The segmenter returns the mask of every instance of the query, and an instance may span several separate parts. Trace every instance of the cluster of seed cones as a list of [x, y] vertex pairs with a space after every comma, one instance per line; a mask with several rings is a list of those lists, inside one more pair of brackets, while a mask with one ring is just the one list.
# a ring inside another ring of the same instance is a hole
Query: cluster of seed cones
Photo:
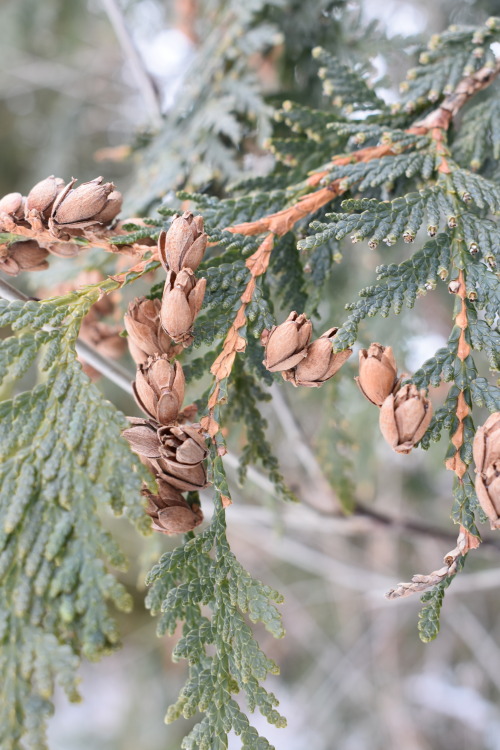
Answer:
[[334, 353], [332, 343], [339, 328], [330, 328], [318, 339], [311, 343], [312, 329], [311, 321], [303, 314], [292, 311], [285, 322], [268, 330], [264, 330], [261, 336], [261, 342], [265, 348], [265, 357], [263, 364], [271, 372], [281, 372], [284, 379], [291, 382], [295, 386], [318, 387], [331, 378], [340, 368], [351, 354], [353, 350], [349, 349]]
[[122, 204], [122, 196], [112, 183], [103, 183], [103, 177], [98, 177], [75, 188], [76, 179], [72, 179], [67, 185], [61, 178], [49, 176], [34, 186], [26, 197], [16, 192], [7, 194], [0, 199], [0, 232], [19, 233], [20, 228], [28, 228], [37, 234], [37, 240], [29, 239], [0, 246], [0, 270], [10, 275], [16, 275], [21, 271], [42, 270], [47, 267], [46, 259], [49, 253], [70, 258], [78, 253], [79, 245], [71, 241], [72, 237], [81, 236], [85, 230], [94, 229], [110, 224], [120, 212]]
[[368, 400], [380, 408], [380, 428], [384, 437], [393, 450], [399, 453], [408, 454], [416, 443], [421, 439], [429, 426], [433, 414], [432, 405], [424, 390], [418, 390], [414, 384], [400, 385], [403, 378], [409, 376], [401, 375], [398, 379], [397, 368], [392, 348], [374, 342], [368, 349], [362, 349], [359, 354], [359, 375], [356, 379], [358, 386]]
[[165, 534], [186, 533], [201, 523], [203, 516], [198, 503], [188, 503], [181, 492], [201, 490], [207, 483], [204, 461], [208, 452], [200, 424], [189, 423], [196, 413], [196, 406], [183, 407], [185, 380], [181, 362], [171, 360], [192, 342], [193, 323], [201, 307], [205, 290], [206, 279], [196, 279], [194, 273], [201, 261], [207, 245], [207, 235], [203, 232], [203, 218], [186, 212], [181, 216], [174, 219], [169, 230], [160, 234], [158, 245], [161, 262], [167, 273], [162, 300], [138, 298], [131, 303], [125, 316], [125, 322], [130, 352], [137, 364], [136, 379], [133, 386], [137, 402], [146, 415], [145, 419], [130, 418], [130, 427], [123, 433], [133, 449], [157, 478], [158, 494], [144, 491], [148, 501], [147, 511], [153, 520], [153, 528]]
[[[432, 416], [432, 405], [424, 390], [419, 391], [414, 384], [400, 385], [404, 376], [398, 377], [396, 364], [391, 347], [386, 347], [374, 342], [367, 350], [361, 350], [359, 356], [359, 375], [356, 380], [363, 394], [374, 404], [380, 408], [380, 428], [385, 439], [396, 452], [409, 453], [414, 445], [422, 438], [430, 423]], [[334, 353], [332, 344], [338, 329], [333, 327], [311, 343], [312, 327], [310, 320], [303, 314], [299, 315], [293, 310], [284, 323], [262, 333], [261, 341], [265, 348], [264, 366], [271, 372], [281, 372], [284, 379], [296, 386], [319, 387], [336, 373], [352, 353], [351, 348]]]

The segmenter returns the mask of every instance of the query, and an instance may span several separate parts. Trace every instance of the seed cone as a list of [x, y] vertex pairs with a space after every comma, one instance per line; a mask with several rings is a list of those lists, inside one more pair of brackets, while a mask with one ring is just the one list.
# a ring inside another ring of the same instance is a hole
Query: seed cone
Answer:
[[9, 275], [14, 276], [18, 275], [21, 271], [39, 271], [48, 268], [48, 264], [46, 260], [49, 253], [34, 240], [13, 242], [6, 250], [4, 255], [0, 247], [0, 270]]
[[473, 454], [476, 467], [476, 479], [475, 488], [481, 506], [488, 517], [492, 529], [500, 528], [500, 412], [496, 412], [487, 419], [484, 425], [478, 428], [473, 443]]
[[146, 513], [153, 519], [152, 528], [162, 533], [171, 534], [188, 533], [203, 521], [203, 516], [200, 506], [194, 503], [190, 506], [178, 491], [163, 480], [158, 479], [158, 494], [153, 494], [148, 489], [143, 490], [143, 494], [147, 499]]
[[159, 428], [158, 435], [160, 442], [160, 457], [152, 462], [160, 477], [176, 488], [183, 491], [201, 489], [207, 485], [205, 468], [202, 462], [206, 457], [208, 452], [205, 441], [200, 432], [200, 424], [182, 425]]
[[161, 301], [157, 299], [150, 300], [144, 297], [134, 299], [129, 305], [127, 312], [123, 318], [128, 335], [128, 344], [131, 355], [137, 364], [144, 363], [148, 357], [157, 353], [167, 355], [170, 360], [182, 347], [175, 346], [163, 329], [160, 320]]
[[380, 412], [380, 428], [384, 437], [391, 447], [397, 452], [406, 454], [410, 452], [413, 446], [422, 438], [430, 423], [432, 416], [432, 404], [425, 394], [424, 390], [419, 391], [414, 384], [407, 384], [399, 389], [396, 394], [391, 394], [384, 400]]
[[360, 389], [367, 399], [376, 405], [381, 407], [387, 397], [393, 392], [397, 379], [397, 368], [393, 353], [392, 347], [386, 347], [378, 343], [372, 343], [368, 349], [364, 349], [359, 352], [359, 376], [355, 378]]
[[24, 211], [25, 199], [18, 191], [4, 195], [0, 200], [0, 217], [2, 213], [17, 219], [22, 219], [24, 216]]
[[206, 278], [196, 280], [193, 271], [189, 268], [184, 268], [177, 274], [173, 271], [168, 272], [163, 294], [160, 317], [163, 329], [172, 339], [176, 343], [180, 343], [185, 347], [189, 346], [193, 339], [192, 328], [194, 321], [202, 306], [206, 285]]
[[205, 440], [201, 433], [199, 424], [161, 426], [148, 420], [130, 419], [131, 426], [122, 433], [129, 443], [133, 451], [147, 459], [149, 465], [156, 475], [173, 487], [183, 491], [200, 489], [206, 486], [206, 474], [203, 462], [208, 452]]
[[52, 207], [56, 198], [66, 185], [63, 180], [52, 175], [37, 183], [28, 194], [26, 201], [26, 219], [29, 220], [34, 217], [39, 217], [43, 219], [48, 219], [51, 213]]
[[130, 423], [130, 427], [123, 431], [122, 435], [129, 442], [130, 446], [134, 452], [149, 459], [155, 459], [160, 458], [160, 443], [157, 432], [158, 427], [158, 423], [153, 423], [148, 420], [136, 418], [128, 418]]
[[294, 386], [319, 387], [336, 373], [353, 352], [350, 348], [334, 354], [332, 347], [333, 339], [339, 328], [330, 328], [322, 336], [308, 345], [306, 351], [306, 355], [294, 369], [282, 371], [282, 375], [284, 379], [292, 382]]
[[179, 362], [170, 363], [167, 356], [165, 354], [151, 356], [144, 364], [139, 365], [136, 375], [136, 380], [133, 386], [136, 399], [140, 407], [157, 422], [164, 425], [170, 424], [177, 419], [184, 397], [185, 384], [183, 371]]
[[203, 230], [203, 219], [200, 215], [195, 217], [187, 210], [183, 215], [174, 219], [168, 231], [160, 233], [158, 244], [159, 257], [166, 271], [172, 271], [177, 274], [185, 267], [195, 271], [201, 263], [207, 244], [208, 239]]
[[114, 190], [114, 185], [110, 183], [102, 184], [103, 177], [98, 177], [73, 189], [76, 180], [72, 180], [58, 195], [53, 205], [49, 225], [52, 229], [65, 228], [81, 228], [94, 224], [99, 221], [98, 217], [105, 207], [109, 196]]
[[265, 358], [262, 364], [271, 372], [289, 370], [297, 366], [300, 361], [306, 357], [307, 349], [312, 333], [312, 324], [303, 313], [299, 315], [293, 310], [285, 322], [277, 326], [273, 326], [269, 332], [266, 328], [261, 335], [261, 342], [265, 348]]

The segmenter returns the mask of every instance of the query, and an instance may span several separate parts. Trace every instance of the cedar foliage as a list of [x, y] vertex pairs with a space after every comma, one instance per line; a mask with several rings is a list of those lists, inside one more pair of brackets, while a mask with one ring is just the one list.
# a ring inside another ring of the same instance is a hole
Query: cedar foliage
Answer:
[[[452, 518], [473, 537], [479, 538], [477, 523], [482, 520], [470, 470], [475, 406], [500, 411], [500, 387], [477, 373], [476, 357], [485, 352], [491, 371], [499, 371], [498, 215], [500, 198], [496, 160], [500, 146], [496, 75], [500, 70], [489, 44], [500, 39], [500, 19], [491, 19], [479, 28], [453, 28], [432, 39], [403, 85], [400, 104], [390, 109], [370, 86], [363, 66], [352, 66], [321, 47], [313, 50], [323, 88], [324, 108], [288, 101], [275, 113], [277, 135], [270, 145], [277, 164], [267, 176], [241, 181], [225, 192], [180, 192], [203, 216], [212, 247], [197, 274], [208, 279], [204, 308], [196, 323], [193, 351], [184, 355], [186, 377], [193, 382], [204, 375], [221, 352], [250, 280], [256, 283], [238, 333], [246, 341], [246, 352], [238, 354], [230, 373], [216, 377], [209, 391], [198, 395], [199, 412], [227, 428], [239, 421], [249, 437], [241, 461], [242, 478], [249, 464], [260, 462], [282, 497], [291, 498], [268, 440], [259, 407], [274, 379], [263, 367], [259, 336], [275, 322], [276, 309], [315, 311], [327, 279], [341, 259], [341, 240], [393, 246], [400, 238], [418, 247], [410, 258], [378, 266], [375, 281], [350, 303], [333, 345], [338, 352], [356, 343], [359, 327], [370, 317], [397, 314], [442, 283], [458, 282], [455, 316], [462, 314], [462, 324], [452, 325], [449, 340], [407, 380], [424, 389], [449, 382], [448, 396], [421, 441], [424, 450], [447, 434], [445, 457], [456, 472]], [[134, 281], [159, 265], [152, 252], [139, 269], [68, 295], [41, 302], [0, 302], [0, 325], [12, 331], [0, 344], [0, 377], [16, 382], [35, 364], [38, 384], [1, 403], [0, 530], [1, 748], [45, 747], [44, 729], [55, 681], [63, 686], [72, 700], [77, 698], [75, 677], [80, 657], [99, 658], [119, 643], [108, 604], [128, 610], [131, 598], [107, 567], [122, 569], [126, 559], [100, 521], [98, 507], [108, 505], [116, 515], [124, 513], [142, 531], [149, 531], [140, 498], [141, 482], [151, 480], [119, 434], [126, 422], [83, 373], [75, 357], [75, 343], [83, 316], [100, 295]], [[232, 553], [226, 537], [225, 503], [230, 494], [221, 457], [225, 446], [221, 431], [214, 429], [208, 465], [214, 492], [214, 514], [203, 531], [189, 533], [178, 547], [162, 556], [149, 575], [146, 605], [158, 619], [158, 635], [183, 629], [173, 657], [188, 661], [188, 681], [166, 719], [204, 715], [181, 744], [185, 750], [226, 749], [229, 731], [236, 732], [245, 750], [264, 750], [272, 745], [257, 732], [233, 696], [242, 691], [251, 712], [258, 708], [270, 723], [284, 726], [275, 697], [261, 685], [268, 673], [277, 674], [277, 665], [262, 652], [247, 621], [260, 622], [276, 637], [284, 635], [279, 613], [280, 595], [245, 571]], [[465, 561], [466, 550], [438, 585], [425, 593], [418, 629], [425, 642], [437, 636], [443, 593]], [[462, 121], [452, 124], [431, 119], [464, 82], [480, 72], [486, 82], [478, 99], [467, 95]], [[160, 208], [145, 226], [133, 223], [109, 240], [117, 247], [157, 236], [176, 209]], [[248, 260], [258, 254], [269, 232], [273, 245], [268, 268], [258, 273]], [[239, 141], [242, 125], [234, 119], [217, 122], [216, 135]], [[164, 188], [155, 184], [143, 204], [150, 204]], [[152, 286], [151, 296], [161, 296], [161, 288]], [[462, 333], [467, 345], [467, 356], [460, 347]], [[460, 398], [468, 408], [457, 412]]]

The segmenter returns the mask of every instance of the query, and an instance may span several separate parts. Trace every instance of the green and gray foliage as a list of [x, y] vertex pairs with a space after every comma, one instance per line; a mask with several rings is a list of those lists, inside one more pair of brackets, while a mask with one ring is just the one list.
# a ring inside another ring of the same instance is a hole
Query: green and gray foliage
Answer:
[[[236, 146], [253, 133], [255, 119], [263, 119], [270, 130], [273, 111], [246, 68], [247, 57], [269, 45], [276, 28], [261, 22], [263, 14], [280, 9], [282, 2], [245, 4], [220, 35], [209, 36], [164, 132], [145, 150], [141, 177], [129, 201], [147, 208], [168, 191], [179, 187], [202, 191], [177, 194], [203, 214], [211, 246], [197, 274], [208, 279], [204, 307], [196, 322], [194, 348], [181, 358], [188, 381], [204, 380], [198, 400], [200, 415], [206, 415], [211, 382], [207, 376], [238, 311], [251, 274], [244, 261], [258, 249], [263, 234], [228, 233], [226, 227], [259, 220], [294, 206], [303, 197], [330, 185], [331, 201], [313, 214], [302, 215], [285, 235], [276, 239], [269, 268], [257, 281], [240, 333], [247, 347], [223, 382], [215, 416], [225, 430], [239, 430], [245, 437], [239, 476], [243, 482], [250, 464], [260, 464], [282, 498], [294, 499], [281, 473], [260, 408], [275, 378], [263, 368], [259, 335], [291, 308], [316, 313], [335, 265], [342, 261], [342, 239], [366, 243], [374, 250], [394, 246], [372, 280], [349, 305], [334, 342], [337, 351], [351, 347], [370, 327], [370, 318], [401, 313], [438, 286], [465, 276], [468, 356], [459, 357], [460, 326], [452, 324], [448, 341], [408, 379], [424, 390], [449, 382], [448, 394], [419, 445], [426, 450], [446, 432], [449, 439], [442, 459], [454, 457], [460, 393], [468, 407], [458, 452], [467, 472], [455, 479], [452, 519], [477, 537], [481, 517], [470, 471], [475, 407], [500, 410], [500, 388], [483, 374], [482, 351], [491, 371], [499, 372], [499, 290], [498, 271], [500, 191], [496, 166], [498, 89], [496, 82], [465, 106], [462, 123], [438, 137], [410, 130], [473, 72], [494, 63], [490, 43], [500, 40], [500, 21], [494, 18], [479, 28], [453, 29], [433, 39], [403, 87], [400, 105], [390, 109], [371, 86], [364, 59], [353, 65], [318, 46], [319, 36], [312, 38], [314, 53], [303, 70], [317, 62], [324, 98], [285, 104], [275, 112], [274, 170], [227, 186], [229, 178], [241, 177]], [[41, 302], [0, 303], [0, 324], [13, 333], [0, 341], [0, 378], [17, 382], [36, 363], [36, 385], [1, 403], [0, 467], [1, 681], [0, 747], [11, 750], [20, 746], [45, 748], [44, 729], [55, 681], [76, 699], [75, 673], [81, 656], [94, 659], [114, 648], [119, 638], [108, 605], [128, 610], [131, 597], [107, 567], [122, 569], [126, 560], [100, 519], [103, 507], [125, 515], [143, 531], [148, 526], [140, 498], [141, 482], [149, 476], [119, 435], [125, 420], [83, 373], [75, 357], [75, 343], [82, 318], [103, 291], [115, 290], [117, 282], [110, 280], [80, 292]], [[203, 715], [181, 744], [184, 750], [224, 750], [230, 731], [237, 734], [244, 750], [271, 750], [271, 744], [257, 732], [234, 696], [241, 693], [250, 712], [256, 709], [271, 723], [284, 726], [275, 697], [261, 683], [279, 668], [259, 647], [247, 620], [261, 623], [275, 637], [283, 636], [276, 591], [252, 577], [235, 558], [226, 536], [225, 502], [230, 494], [221, 459], [224, 441], [220, 432], [210, 445], [209, 472], [214, 491], [213, 516], [201, 532], [191, 532], [177, 548], [164, 554], [148, 576], [147, 606], [158, 619], [158, 634], [173, 634], [181, 622], [183, 631], [173, 656], [188, 661], [189, 676], [177, 702], [168, 711], [167, 720]], [[423, 641], [435, 638], [448, 578], [424, 596], [419, 628]], [[116, 244], [155, 237], [164, 223], [154, 215], [145, 228], [131, 224]], [[353, 507], [348, 478], [340, 476], [344, 505]], [[221, 50], [227, 76], [219, 76], [214, 53]], [[308, 181], [312, 170], [323, 173], [318, 186]], [[161, 297], [161, 283], [149, 289], [150, 297]], [[417, 247], [409, 258], [400, 240]], [[127, 276], [130, 284], [144, 272]], [[205, 188], [214, 179], [217, 189]]]
[[99, 509], [108, 507], [117, 515], [125, 514], [143, 533], [149, 530], [140, 497], [141, 482], [149, 478], [120, 435], [126, 419], [95, 389], [76, 360], [75, 343], [81, 320], [100, 293], [91, 287], [86, 294], [76, 294], [41, 303], [0, 301], [0, 326], [11, 328], [12, 334], [1, 341], [1, 381], [21, 378], [36, 360], [39, 382], [31, 389], [1, 403], [0, 490], [1, 639], [0, 668], [2, 673], [0, 747], [17, 749], [22, 738], [27, 747], [45, 748], [45, 720], [51, 713], [51, 697], [57, 681], [72, 700], [78, 699], [76, 672], [81, 656], [94, 660], [115, 649], [120, 639], [109, 605], [124, 611], [131, 610], [132, 597], [109, 569], [122, 570], [127, 564], [125, 556], [101, 521]]

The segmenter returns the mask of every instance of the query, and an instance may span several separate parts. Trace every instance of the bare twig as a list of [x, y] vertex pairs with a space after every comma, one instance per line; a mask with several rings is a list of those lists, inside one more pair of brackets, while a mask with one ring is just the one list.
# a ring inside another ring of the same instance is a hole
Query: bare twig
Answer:
[[326, 477], [300, 426], [296, 420], [281, 389], [274, 383], [270, 389], [272, 396], [271, 405], [287, 439], [293, 447], [294, 452], [299, 462], [313, 483], [313, 491], [309, 493], [311, 499], [309, 504], [322, 513], [337, 513], [342, 512], [341, 505], [330, 483]]

